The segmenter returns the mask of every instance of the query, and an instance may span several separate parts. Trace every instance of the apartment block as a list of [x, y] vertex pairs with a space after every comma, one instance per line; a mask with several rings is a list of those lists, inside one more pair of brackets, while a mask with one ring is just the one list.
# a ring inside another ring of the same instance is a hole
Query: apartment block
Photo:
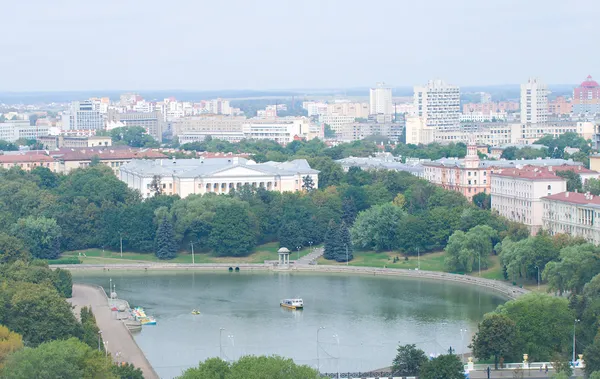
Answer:
[[46, 123], [36, 123], [36, 125], [30, 125], [30, 120], [12, 120], [4, 123], [0, 123], [0, 140], [11, 142], [15, 142], [20, 139], [37, 139], [41, 137], [49, 135], [50, 126]]
[[584, 237], [587, 241], [597, 245], [600, 244], [600, 197], [585, 193], [562, 192], [542, 198], [543, 216], [542, 220], [543, 224], [543, 229], [548, 231], [551, 235], [562, 234], [568, 234], [575, 237]]
[[589, 76], [583, 81], [580, 86], [574, 89], [573, 94], [573, 100], [572, 109], [574, 114], [600, 114], [600, 85]]
[[386, 86], [383, 82], [377, 83], [375, 88], [370, 88], [370, 102], [369, 104], [370, 114], [378, 114], [393, 115], [392, 89]]
[[104, 120], [99, 110], [96, 109], [93, 102], [89, 100], [84, 101], [73, 101], [70, 105], [69, 109], [64, 112], [62, 116], [62, 130], [99, 130], [104, 128]]
[[414, 106], [416, 115], [423, 118], [424, 125], [428, 127], [433, 127], [436, 131], [457, 130], [460, 125], [460, 91], [459, 87], [450, 85], [441, 80], [432, 80], [425, 86], [414, 86]]
[[527, 83], [521, 85], [521, 124], [530, 124], [545, 123], [548, 119], [548, 96], [550, 92], [547, 86], [538, 78], [530, 78]]
[[141, 127], [145, 129], [149, 135], [153, 137], [158, 143], [162, 142], [162, 137], [165, 126], [163, 114], [159, 111], [151, 112], [129, 112], [123, 113], [112, 110], [109, 110], [107, 121], [115, 123], [122, 123], [126, 126], [130, 126]]
[[225, 140], [231, 142], [237, 142], [244, 138], [243, 129], [242, 125], [248, 121], [247, 117], [239, 116], [213, 115], [203, 115], [199, 116], [181, 118], [173, 121], [173, 134], [179, 138], [180, 143], [184, 143], [202, 141], [209, 135], [213, 138]]

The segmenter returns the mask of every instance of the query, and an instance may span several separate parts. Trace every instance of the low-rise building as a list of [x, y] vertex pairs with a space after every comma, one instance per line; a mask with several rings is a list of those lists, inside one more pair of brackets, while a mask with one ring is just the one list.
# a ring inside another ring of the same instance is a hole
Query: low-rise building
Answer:
[[312, 169], [306, 160], [300, 159], [287, 162], [269, 162], [258, 164], [253, 161], [237, 157], [198, 159], [182, 159], [134, 160], [120, 167], [119, 178], [130, 187], [139, 191], [145, 199], [155, 194], [152, 188], [158, 185], [163, 193], [185, 197], [192, 194], [204, 194], [208, 193], [227, 194], [233, 189], [241, 189], [245, 184], [256, 188], [260, 187], [269, 190], [282, 192], [302, 190], [304, 178], [308, 176], [313, 180], [314, 188], [318, 188], [318, 175], [319, 171]]
[[53, 150], [63, 148], [71, 148], [94, 147], [105, 147], [112, 146], [112, 138], [107, 136], [84, 136], [80, 137], [72, 136], [59, 135], [57, 136], [47, 136], [38, 138], [38, 140], [44, 147], [44, 149]]
[[45, 154], [45, 152], [35, 151], [28, 151], [26, 152], [4, 152], [0, 153], [0, 168], [7, 169], [14, 167], [19, 167], [25, 171], [29, 171], [37, 167], [44, 167], [54, 172], [58, 172], [59, 171], [57, 162], [51, 157]]
[[203, 115], [199, 116], [181, 118], [173, 121], [173, 135], [178, 137], [181, 144], [192, 142], [196, 142], [203, 141], [207, 136], [231, 142], [238, 142], [244, 138], [242, 125], [248, 121], [246, 117], [241, 116], [211, 115]]
[[585, 238], [586, 240], [595, 244], [600, 244], [600, 197], [585, 193], [562, 192], [542, 198], [543, 216], [543, 229], [548, 231], [551, 235], [562, 234], [568, 234], [572, 236]]
[[252, 140], [273, 140], [284, 145], [291, 142], [296, 138], [311, 139], [318, 136], [311, 134], [311, 124], [308, 118], [304, 117], [292, 117], [290, 118], [279, 118], [271, 120], [266, 120], [252, 119], [243, 124], [242, 127], [244, 138]]
[[164, 117], [160, 111], [146, 112], [131, 112], [121, 113], [113, 110], [109, 110], [108, 115], [107, 122], [112, 123], [122, 123], [126, 126], [135, 127], [141, 127], [145, 129], [149, 135], [153, 137], [158, 143], [162, 142], [162, 136], [165, 128], [164, 121]]
[[107, 148], [97, 147], [93, 148], [65, 148], [50, 152], [48, 153], [57, 163], [57, 172], [66, 174], [75, 169], [89, 167], [93, 160], [97, 159], [100, 163], [110, 167], [117, 176], [120, 167], [134, 159], [164, 159], [168, 156], [154, 150], [125, 147], [111, 147]]
[[0, 123], [0, 140], [11, 142], [15, 142], [20, 139], [37, 139], [43, 136], [48, 136], [50, 127], [49, 124], [41, 123], [34, 125], [30, 125], [30, 120], [12, 120], [4, 123]]
[[418, 177], [423, 177], [423, 167], [418, 159], [414, 164], [400, 162], [400, 158], [395, 157], [390, 153], [381, 153], [371, 157], [349, 157], [338, 160], [336, 162], [341, 165], [342, 169], [347, 172], [352, 167], [357, 167], [366, 170], [391, 170], [401, 172], [407, 172]]
[[378, 136], [387, 137], [393, 141], [399, 141], [401, 135], [404, 128], [403, 124], [388, 122], [384, 123], [372, 122], [366, 122], [364, 123], [355, 123], [342, 125], [337, 133], [340, 140], [345, 141], [355, 141], [363, 139], [370, 136]]

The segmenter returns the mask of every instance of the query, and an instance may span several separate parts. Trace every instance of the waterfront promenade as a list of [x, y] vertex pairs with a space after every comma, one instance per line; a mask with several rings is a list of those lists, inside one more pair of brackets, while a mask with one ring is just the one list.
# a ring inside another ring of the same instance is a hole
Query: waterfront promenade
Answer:
[[115, 318], [108, 304], [108, 299], [104, 290], [97, 286], [84, 284], [73, 284], [73, 295], [71, 299], [68, 299], [74, 307], [74, 311], [78, 316], [81, 307], [86, 306], [91, 306], [96, 319], [97, 325], [102, 333], [102, 337], [106, 344], [107, 351], [112, 354], [113, 359], [117, 361], [117, 353], [119, 353], [118, 360], [131, 363], [142, 370], [145, 379], [158, 379], [159, 377], [156, 373], [135, 341], [133, 337], [123, 322]]
[[76, 271], [77, 270], [143, 270], [147, 271], [184, 270], [227, 271], [231, 268], [238, 268], [242, 271], [265, 271], [274, 270], [284, 272], [311, 272], [343, 274], [376, 275], [406, 277], [442, 281], [449, 281], [484, 287], [499, 293], [508, 298], [514, 299], [529, 292], [525, 289], [507, 284], [499, 281], [472, 276], [430, 271], [389, 268], [382, 268], [336, 265], [311, 265], [307, 263], [294, 264], [293, 260], [290, 268], [281, 269], [272, 264], [229, 263], [225, 264], [192, 264], [170, 263], [136, 263], [102, 264], [56, 265], [52, 266]]

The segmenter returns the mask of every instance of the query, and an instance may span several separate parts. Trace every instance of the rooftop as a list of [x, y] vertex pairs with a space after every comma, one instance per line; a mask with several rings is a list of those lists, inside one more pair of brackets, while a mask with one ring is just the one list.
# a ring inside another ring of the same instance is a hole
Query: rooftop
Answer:
[[562, 165], [558, 166], [548, 166], [542, 167], [530, 165], [517, 168], [501, 169], [491, 174], [495, 176], [511, 177], [536, 180], [565, 180], [556, 174], [557, 171], [574, 171], [578, 173], [598, 173], [581, 166]]
[[90, 160], [96, 156], [101, 160], [118, 159], [143, 159], [141, 158], [151, 159], [168, 158], [163, 153], [148, 149], [132, 148], [124, 146], [122, 147], [116, 146], [118, 147], [103, 147], [81, 148], [64, 148], [50, 152], [51, 156], [65, 161], [84, 160]]
[[35, 151], [37, 152], [28, 152], [26, 153], [20, 152], [17, 154], [0, 154], [0, 163], [19, 163], [42, 162], [53, 162], [54, 160], [53, 158], [45, 154], [45, 152], [41, 152]]
[[239, 167], [245, 167], [267, 175], [279, 175], [318, 174], [319, 171], [312, 169], [305, 159], [298, 159], [286, 162], [273, 162], [271, 161], [260, 164], [255, 163], [254, 161], [236, 157], [228, 157], [230, 158], [190, 159], [159, 159], [155, 160], [135, 159], [121, 167], [121, 170], [138, 174], [144, 176], [173, 176], [190, 178], [211, 176], [216, 173], [230, 168]]
[[543, 199], [570, 203], [577, 204], [583, 204], [600, 205], [600, 196], [595, 196], [588, 193], [567, 192], [563, 192], [552, 195], [544, 197]]

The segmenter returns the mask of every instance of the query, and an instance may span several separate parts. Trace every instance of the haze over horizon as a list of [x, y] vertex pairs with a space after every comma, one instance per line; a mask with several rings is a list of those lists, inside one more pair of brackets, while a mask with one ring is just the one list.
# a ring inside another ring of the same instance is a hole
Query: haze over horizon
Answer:
[[464, 0], [458, 5], [441, 0], [411, 1], [375, 0], [367, 3], [355, 0], [306, 0], [301, 2], [224, 0], [217, 2], [174, 1], [166, 3], [155, 0], [129, 1], [105, 0], [100, 7], [72, 0], [18, 2], [10, 0], [3, 7], [4, 16], [0, 31], [4, 37], [0, 41], [0, 91], [67, 91], [127, 89], [143, 91], [176, 89], [181, 91], [306, 89], [370, 87], [380, 80], [394, 87], [409, 87], [436, 78], [461, 86], [517, 84], [534, 75], [549, 84], [581, 83], [588, 74], [599, 76], [593, 69], [600, 66], [600, 51], [593, 49], [597, 32], [596, 20], [600, 17], [600, 3], [590, 0], [568, 2], [553, 0], [487, 2]]

